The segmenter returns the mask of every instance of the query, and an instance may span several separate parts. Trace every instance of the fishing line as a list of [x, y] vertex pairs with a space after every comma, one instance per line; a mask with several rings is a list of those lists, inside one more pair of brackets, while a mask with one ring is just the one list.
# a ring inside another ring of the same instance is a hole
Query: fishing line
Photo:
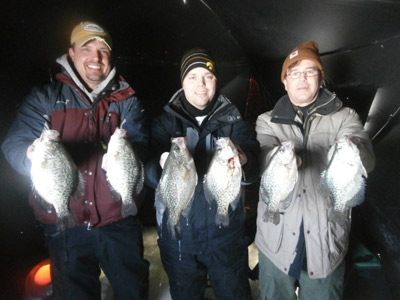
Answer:
[[371, 139], [372, 142], [381, 132], [390, 122], [396, 115], [399, 111], [400, 110], [400, 106], [399, 106], [396, 111], [392, 114], [389, 114], [389, 116], [386, 122], [385, 123]]

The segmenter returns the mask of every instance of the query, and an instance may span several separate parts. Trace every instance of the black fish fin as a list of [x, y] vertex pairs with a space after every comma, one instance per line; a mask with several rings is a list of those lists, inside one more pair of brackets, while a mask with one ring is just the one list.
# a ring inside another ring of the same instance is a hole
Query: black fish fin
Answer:
[[54, 208], [54, 206], [43, 199], [40, 195], [33, 186], [32, 188], [32, 194], [34, 198], [37, 202], [41, 208], [42, 209], [47, 212], [51, 212]]
[[107, 183], [111, 194], [113, 198], [117, 201], [122, 201], [122, 198], [120, 194], [113, 188], [108, 179], [107, 178]]
[[229, 214], [219, 214], [218, 211], [215, 218], [215, 222], [217, 226], [229, 227]]
[[344, 226], [348, 217], [346, 213], [336, 210], [334, 210], [332, 209], [329, 214], [328, 216], [328, 220], [331, 222], [339, 224], [341, 227], [345, 227]]
[[270, 202], [269, 196], [267, 190], [261, 185], [260, 184], [259, 193], [259, 201], [261, 201], [268, 205]]
[[121, 201], [122, 199], [121, 195], [110, 186], [112, 185], [109, 185], [110, 189], [110, 192], [113, 198], [117, 201]]
[[164, 212], [166, 208], [165, 209], [165, 205], [162, 202], [159, 193], [156, 192], [154, 205], [156, 213], [156, 218], [157, 224], [160, 228], [162, 225]]
[[72, 195], [72, 196], [76, 197], [80, 197], [84, 195], [85, 193], [85, 181], [83, 176], [81, 172], [78, 172], [78, 180], [76, 188]]
[[274, 224], [275, 225], [279, 224], [280, 220], [280, 215], [279, 211], [273, 211], [266, 209], [264, 214], [263, 217], [263, 221], [266, 222], [270, 222]]
[[168, 224], [168, 228], [170, 236], [171, 236], [172, 240], [180, 240], [181, 238], [181, 226], [179, 222], [179, 220], [177, 224]]
[[131, 203], [125, 203], [121, 202], [121, 214], [122, 218], [125, 218], [129, 216], [130, 215], [135, 216], [137, 213], [138, 212], [136, 204], [133, 200]]
[[181, 215], [186, 218], [187, 218], [190, 212], [192, 205], [194, 196], [192, 196], [191, 200], [189, 202], [186, 207], [182, 210]]
[[140, 170], [139, 181], [137, 185], [136, 186], [134, 193], [134, 198], [135, 198], [139, 197], [141, 193], [143, 188], [144, 188], [144, 179], [145, 175], [144, 170], [144, 166], [140, 161]]
[[294, 192], [294, 190], [292, 190], [286, 198], [287, 199], [282, 200], [279, 204], [279, 208], [283, 210], [286, 210], [290, 205], [291, 204]]
[[67, 214], [61, 217], [57, 217], [56, 223], [56, 227], [59, 232], [61, 232], [67, 229], [75, 226], [75, 221], [72, 214], [70, 213]]

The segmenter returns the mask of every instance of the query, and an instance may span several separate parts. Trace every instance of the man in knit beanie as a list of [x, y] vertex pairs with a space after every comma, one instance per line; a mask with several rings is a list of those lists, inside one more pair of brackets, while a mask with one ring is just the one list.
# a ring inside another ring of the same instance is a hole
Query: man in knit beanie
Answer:
[[[203, 185], [204, 177], [207, 172], [216, 149], [216, 140], [228, 136], [238, 149], [240, 165], [244, 175], [242, 179], [243, 183], [251, 183], [258, 179], [258, 159], [259, 146], [252, 125], [244, 120], [236, 106], [218, 91], [215, 62], [204, 49], [195, 48], [185, 53], [181, 61], [180, 73], [182, 88], [178, 90], [164, 108], [164, 112], [153, 120], [151, 130], [151, 148], [154, 156], [146, 166], [146, 178], [156, 189], [164, 165], [169, 163], [167, 159], [171, 145], [171, 137], [185, 137], [188, 149], [194, 161], [198, 179], [191, 205], [185, 208], [188, 212], [185, 217], [181, 215], [179, 229], [171, 233], [168, 225], [169, 215], [168, 210], [163, 210], [161, 201], [156, 196], [156, 203], [160, 253], [163, 265], [169, 279], [171, 297], [175, 300], [204, 299], [204, 293], [207, 287], [207, 276], [209, 279], [214, 293], [218, 299], [237, 299], [245, 300], [251, 298], [248, 277], [248, 246], [244, 233], [245, 217], [244, 200], [242, 196], [237, 196], [238, 205], [230, 206], [226, 216], [229, 221], [224, 224], [217, 223], [217, 203], [205, 191]], [[233, 161], [238, 159], [234, 156], [225, 161], [232, 166], [228, 169], [233, 172]], [[230, 175], [221, 176], [222, 181]], [[169, 180], [178, 180], [172, 176]]]
[[347, 208], [340, 218], [332, 218], [332, 199], [320, 189], [320, 173], [327, 168], [329, 161], [327, 154], [336, 141], [342, 138], [347, 138], [358, 147], [363, 165], [368, 172], [372, 170], [375, 161], [370, 140], [357, 114], [354, 110], [344, 106], [340, 99], [333, 93], [321, 86], [325, 74], [319, 54], [318, 44], [314, 42], [307, 42], [293, 49], [284, 61], [281, 73], [281, 79], [287, 92], [276, 104], [273, 110], [262, 114], [258, 117], [256, 125], [257, 138], [261, 147], [260, 162], [262, 173], [271, 159], [275, 147], [283, 141], [293, 141], [297, 158], [298, 172], [298, 179], [290, 196], [286, 200], [289, 205], [279, 210], [279, 222], [273, 222], [267, 218], [263, 219], [264, 212], [268, 209], [268, 200], [258, 202], [257, 230], [255, 242], [259, 251], [259, 281], [260, 299], [277, 300], [296, 299], [295, 290], [299, 285], [299, 299], [316, 300], [338, 300], [342, 298], [345, 266], [344, 259], [348, 248], [351, 223], [351, 209]]
[[325, 78], [324, 77], [324, 72], [321, 60], [319, 54], [318, 43], [310, 41], [312, 42], [307, 42], [293, 49], [287, 57], [284, 62], [282, 67], [281, 78], [282, 83], [286, 77], [288, 69], [292, 67], [297, 63], [304, 59], [310, 60], [314, 62], [321, 75], [321, 79]]
[[209, 55], [204, 49], [195, 48], [188, 51], [184, 54], [181, 60], [181, 82], [182, 82], [189, 71], [197, 67], [201, 67], [207, 69], [205, 70], [209, 70], [212, 74], [216, 76], [215, 64], [213, 60]]
[[324, 73], [321, 60], [319, 56], [318, 45], [314, 42], [307, 42], [293, 49], [284, 61], [281, 74], [281, 78], [289, 97], [290, 101], [295, 105], [301, 107], [307, 106], [314, 102], [317, 98], [322, 81], [324, 77]]

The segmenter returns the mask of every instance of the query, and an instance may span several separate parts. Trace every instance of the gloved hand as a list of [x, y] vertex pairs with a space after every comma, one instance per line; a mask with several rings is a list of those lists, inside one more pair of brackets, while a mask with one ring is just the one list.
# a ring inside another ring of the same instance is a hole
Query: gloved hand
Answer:
[[240, 147], [240, 146], [235, 144], [235, 146], [237, 149], [239, 157], [239, 160], [241, 164], [241, 166], [245, 165], [247, 162], [247, 157], [246, 155]]

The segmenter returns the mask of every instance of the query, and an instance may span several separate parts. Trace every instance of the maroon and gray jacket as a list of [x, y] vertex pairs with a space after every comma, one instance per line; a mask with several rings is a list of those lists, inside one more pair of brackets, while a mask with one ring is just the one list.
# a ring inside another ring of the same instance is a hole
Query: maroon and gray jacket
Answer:
[[[57, 74], [54, 82], [45, 86], [34, 88], [22, 104], [2, 146], [2, 150], [7, 160], [14, 169], [24, 175], [29, 176], [31, 165], [26, 156], [27, 149], [35, 139], [39, 137], [43, 129], [54, 129], [60, 132], [61, 140], [73, 158], [85, 181], [85, 194], [81, 197], [70, 197], [70, 209], [75, 219], [76, 225], [95, 226], [102, 226], [117, 221], [121, 218], [121, 202], [114, 199], [111, 194], [106, 179], [105, 174], [101, 167], [102, 158], [110, 138], [116, 128], [121, 126], [127, 130], [129, 139], [137, 151], [142, 161], [145, 162], [148, 142], [148, 130], [145, 124], [144, 109], [142, 104], [135, 95], [134, 91], [122, 77], [116, 76], [107, 79], [106, 86], [92, 101], [85, 91], [78, 87], [76, 77], [71, 68], [67, 66], [62, 73]], [[43, 224], [54, 224], [56, 220], [54, 209], [50, 212], [43, 209], [34, 197], [30, 195], [30, 204], [33, 208], [36, 218]]]

